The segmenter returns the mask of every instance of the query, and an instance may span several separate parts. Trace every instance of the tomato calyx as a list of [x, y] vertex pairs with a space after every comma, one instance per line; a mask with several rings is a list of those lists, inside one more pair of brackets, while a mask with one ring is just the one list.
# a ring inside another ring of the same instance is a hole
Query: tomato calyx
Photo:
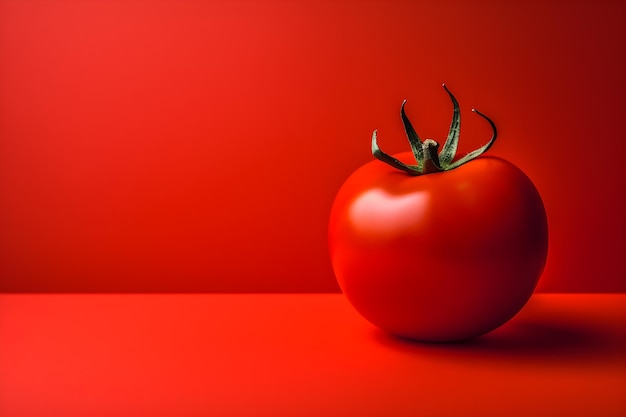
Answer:
[[460, 110], [458, 102], [445, 84], [441, 84], [448, 94], [453, 104], [453, 114], [448, 135], [441, 152], [439, 152], [439, 143], [432, 139], [421, 140], [412, 125], [405, 112], [406, 99], [401, 106], [401, 117], [412, 152], [416, 161], [416, 165], [409, 165], [387, 154], [380, 149], [377, 142], [377, 132], [375, 129], [372, 136], [372, 155], [381, 161], [395, 168], [414, 176], [450, 170], [458, 167], [476, 158], [488, 150], [493, 144], [497, 136], [497, 130], [493, 121], [487, 116], [475, 109], [471, 110], [486, 120], [492, 128], [492, 137], [486, 144], [455, 161], [460, 133]]

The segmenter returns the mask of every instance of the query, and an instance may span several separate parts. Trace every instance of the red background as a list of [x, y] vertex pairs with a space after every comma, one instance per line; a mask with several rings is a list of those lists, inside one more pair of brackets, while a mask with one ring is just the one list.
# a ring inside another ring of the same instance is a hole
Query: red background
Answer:
[[445, 81], [460, 101], [463, 118], [461, 149], [468, 150], [489, 139], [489, 127], [469, 110], [474, 106], [495, 120], [501, 135], [490, 153], [511, 160], [530, 176], [544, 198], [550, 225], [550, 254], [539, 291], [626, 291], [626, 245], [624, 167], [626, 68], [625, 3], [620, 1], [296, 1], [0, 1], [0, 291], [262, 291], [337, 291], [326, 247], [326, 226], [332, 198], [351, 171], [369, 160], [371, 131], [378, 128], [381, 147], [390, 152], [407, 150], [399, 118], [400, 102], [408, 98], [407, 112], [422, 137], [444, 138], [452, 110], [441, 83]]
[[363, 320], [341, 294], [0, 294], [0, 416], [7, 417], [197, 417], [201, 416], [268, 417], [424, 416], [505, 417], [622, 417], [626, 415], [626, 294], [536, 294], [513, 320], [489, 334], [461, 343], [444, 344], [412, 343], [388, 335]]

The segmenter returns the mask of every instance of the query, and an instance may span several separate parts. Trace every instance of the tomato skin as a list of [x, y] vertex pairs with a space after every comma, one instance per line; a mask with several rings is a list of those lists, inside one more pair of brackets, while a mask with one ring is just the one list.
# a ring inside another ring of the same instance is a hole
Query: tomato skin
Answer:
[[[529, 178], [519, 169], [505, 160], [492, 157], [480, 157], [453, 170], [413, 177], [374, 159], [355, 171], [340, 188], [331, 210], [329, 224], [329, 249], [334, 272], [341, 288], [349, 301], [362, 316], [375, 325], [393, 334], [407, 338], [433, 342], [459, 341], [487, 333], [508, 321], [523, 307], [533, 293], [546, 261], [548, 245], [548, 229], [545, 210], [539, 194]], [[402, 161], [411, 162], [411, 152], [394, 155]]]

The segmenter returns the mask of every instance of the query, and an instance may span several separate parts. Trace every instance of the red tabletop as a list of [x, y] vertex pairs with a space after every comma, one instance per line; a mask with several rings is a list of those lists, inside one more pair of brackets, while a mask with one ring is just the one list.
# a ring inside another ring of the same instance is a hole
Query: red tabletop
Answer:
[[48, 295], [0, 294], [0, 417], [138, 416], [440, 416], [626, 416], [626, 295], [537, 294], [513, 321], [490, 334], [462, 344], [425, 344], [408, 342], [385, 335], [358, 316], [341, 294], [288, 294]]

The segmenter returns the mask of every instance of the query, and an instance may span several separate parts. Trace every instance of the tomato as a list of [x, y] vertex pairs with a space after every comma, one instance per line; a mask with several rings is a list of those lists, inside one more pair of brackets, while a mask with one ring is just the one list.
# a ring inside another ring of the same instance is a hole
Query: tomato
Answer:
[[[373, 151], [380, 160], [373, 160], [355, 171], [340, 188], [331, 209], [329, 224], [329, 250], [334, 273], [344, 294], [357, 311], [367, 320], [390, 333], [406, 338], [434, 342], [459, 341], [484, 334], [504, 324], [522, 308], [533, 293], [545, 265], [548, 247], [548, 228], [545, 210], [539, 193], [531, 181], [519, 168], [501, 158], [478, 156], [479, 152], [450, 169], [440, 169], [443, 165], [453, 165], [452, 156], [430, 155], [440, 170], [427, 172], [428, 147], [434, 144], [420, 141], [406, 118], [403, 104], [402, 115], [411, 144], [421, 144], [424, 153], [416, 166], [408, 165], [419, 150], [391, 156], [381, 153], [373, 136]], [[446, 88], [452, 99], [455, 113], [448, 142], [458, 140], [458, 103]], [[485, 116], [479, 113], [491, 123], [496, 137], [495, 125]]]

